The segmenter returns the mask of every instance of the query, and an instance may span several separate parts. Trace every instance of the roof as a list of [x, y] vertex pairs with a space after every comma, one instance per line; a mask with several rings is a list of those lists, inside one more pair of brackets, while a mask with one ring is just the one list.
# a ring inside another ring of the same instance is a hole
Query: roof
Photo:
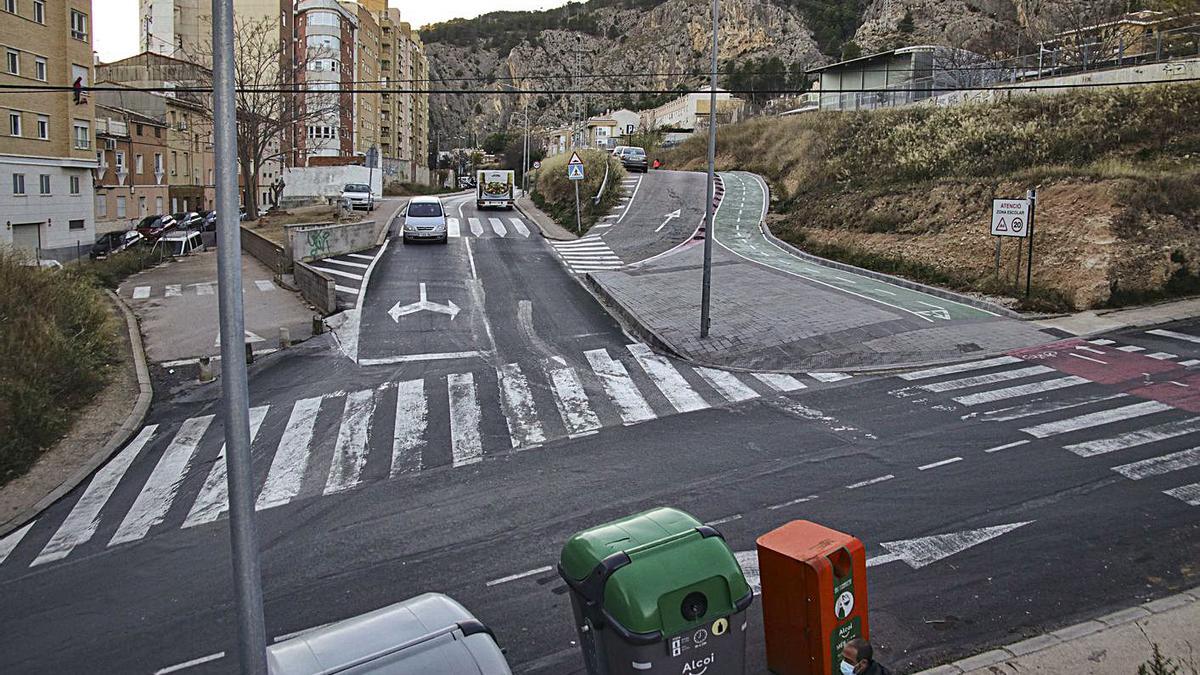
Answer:
[[835, 63], [805, 70], [806, 73], [815, 73], [868, 61], [882, 57], [896, 55], [901, 55], [910, 53], [929, 52], [945, 48], [934, 45], [915, 45], [876, 53], [842, 61]]
[[409, 203], [440, 203], [440, 198], [436, 196], [415, 196], [410, 199]]

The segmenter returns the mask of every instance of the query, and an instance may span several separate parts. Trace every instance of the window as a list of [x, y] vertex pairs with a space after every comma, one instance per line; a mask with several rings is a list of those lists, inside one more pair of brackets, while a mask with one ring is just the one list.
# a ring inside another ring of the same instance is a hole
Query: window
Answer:
[[135, 173], [140, 175], [144, 173], [143, 160], [143, 154], [135, 154]]
[[42, 81], [47, 81], [47, 63], [46, 59], [39, 57], [35, 57], [35, 79]]
[[178, 156], [176, 151], [171, 151], [171, 175], [177, 175], [178, 167]]
[[37, 123], [37, 138], [41, 140], [49, 140], [49, 118], [44, 116], [38, 116]]
[[107, 199], [106, 195], [97, 195], [95, 198], [95, 213], [98, 218], [107, 218]]
[[19, 54], [16, 50], [8, 49], [6, 51], [6, 66], [8, 74], [20, 75], [19, 58]]
[[13, 195], [22, 196], [26, 194], [25, 189], [25, 178], [24, 174], [13, 174]]
[[16, 0], [4, 0], [4, 7], [5, 11], [15, 14], [17, 11]]
[[163, 163], [163, 155], [160, 153], [155, 153], [154, 158], [154, 172], [157, 174], [161, 174], [164, 172]]
[[51, 179], [50, 175], [42, 174], [39, 177], [39, 194], [44, 195], [49, 195], [51, 191]]
[[314, 11], [309, 13], [306, 19], [307, 25], [314, 26], [332, 26], [336, 27], [340, 25], [340, 18], [337, 13], [328, 11]]
[[[163, 197], [159, 196], [155, 199], [156, 209], [156, 214], [163, 214]], [[174, 199], [173, 202], [174, 205]]]
[[308, 48], [317, 52], [313, 55], [331, 55], [338, 54], [341, 49], [341, 41], [338, 37], [330, 35], [311, 35], [306, 38]]
[[21, 136], [22, 134], [21, 113], [17, 112], [9, 112], [10, 130], [10, 136]]
[[76, 10], [71, 10], [70, 19], [71, 17], [71, 34], [73, 38], [83, 41], [87, 41], [88, 37], [88, 19], [87, 15]]
[[161, 138], [161, 127], [155, 127], [154, 131], [155, 133], [155, 137], [157, 138]]
[[86, 225], [85, 220], [81, 219], [73, 219], [69, 221], [69, 230], [80, 230], [85, 229]]
[[89, 124], [85, 121], [81, 120], [75, 120], [74, 125], [74, 148], [84, 150], [90, 149], [91, 145]]
[[136, 124], [136, 132], [138, 136], [142, 136], [144, 132], [144, 127], [143, 125], [139, 123], [140, 124]]
[[126, 197], [122, 196], [118, 196], [116, 199], [116, 212], [117, 218], [126, 218]]
[[33, 7], [34, 10], [33, 15], [34, 21], [41, 24], [45, 24], [45, 4], [44, 0], [34, 0]]
[[144, 218], [148, 215], [147, 212], [146, 197], [142, 196], [138, 198], [139, 216]]
[[81, 192], [81, 182], [79, 176], [70, 176], [69, 179], [70, 194], [75, 195], [79, 195]]
[[124, 170], [125, 166], [125, 162], [126, 156], [124, 151], [115, 151], [115, 168], [118, 173]]

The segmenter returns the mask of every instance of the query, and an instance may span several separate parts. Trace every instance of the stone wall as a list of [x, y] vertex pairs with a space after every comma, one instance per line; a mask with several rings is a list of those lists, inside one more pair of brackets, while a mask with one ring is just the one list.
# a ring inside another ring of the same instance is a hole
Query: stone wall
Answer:
[[286, 169], [283, 176], [285, 185], [281, 200], [282, 204], [318, 203], [340, 197], [344, 186], [349, 183], [370, 183], [373, 193], [377, 198], [382, 196], [383, 170], [378, 168], [374, 169], [358, 165], [347, 165], [343, 166], [321, 166], [295, 167]]
[[337, 225], [319, 225], [289, 229], [293, 261], [310, 262], [333, 256], [361, 251], [374, 247], [378, 238], [380, 227], [387, 226], [373, 220]]
[[328, 315], [337, 311], [336, 293], [335, 282], [331, 277], [302, 262], [296, 262], [294, 266], [294, 278], [302, 297], [324, 315]]
[[243, 252], [249, 253], [277, 274], [284, 274], [292, 271], [292, 260], [285, 252], [284, 247], [254, 232], [243, 226], [241, 230], [241, 243]]

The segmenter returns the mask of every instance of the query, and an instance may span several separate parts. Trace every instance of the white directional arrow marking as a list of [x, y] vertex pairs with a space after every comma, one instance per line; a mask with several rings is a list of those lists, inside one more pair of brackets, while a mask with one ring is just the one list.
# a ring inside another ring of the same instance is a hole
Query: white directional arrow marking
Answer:
[[[890, 552], [867, 559], [866, 565], [870, 567], [902, 560], [915, 570], [1034, 522], [1024, 521], [973, 530], [882, 543], [879, 544]], [[735, 557], [754, 593], [761, 594], [760, 570], [756, 550], [735, 552]]]
[[449, 300], [444, 305], [428, 301], [426, 283], [419, 283], [420, 298], [418, 302], [402, 306], [398, 301], [387, 313], [398, 323], [400, 317], [422, 311], [431, 311], [448, 315], [453, 321], [461, 310], [456, 304]]
[[655, 231], [655, 232], [659, 232], [664, 227], [673, 219], [681, 217], [681, 209], [674, 210], [675, 211], [665, 215], [665, 219]]
[[[265, 339], [246, 329], [245, 334], [245, 341], [248, 343], [265, 342]], [[216, 337], [214, 344], [215, 347], [220, 347], [221, 343], [222, 342], [219, 333]]]

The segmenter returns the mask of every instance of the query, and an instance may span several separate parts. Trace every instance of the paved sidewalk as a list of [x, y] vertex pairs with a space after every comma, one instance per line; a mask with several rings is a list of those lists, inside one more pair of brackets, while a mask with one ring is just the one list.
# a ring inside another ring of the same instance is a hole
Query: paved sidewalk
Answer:
[[1060, 629], [925, 671], [920, 675], [1001, 675], [1011, 673], [1083, 673], [1132, 675], [1152, 657], [1153, 645], [1157, 645], [1164, 656], [1172, 659], [1182, 675], [1190, 675], [1200, 669], [1200, 587], [1106, 615], [1093, 620]]
[[1092, 310], [1053, 319], [1042, 320], [1037, 322], [1040, 326], [1057, 329], [1078, 336], [1086, 336], [1122, 328], [1148, 326], [1200, 316], [1200, 298], [1191, 298], [1181, 300], [1169, 301], [1143, 307], [1109, 310]]

